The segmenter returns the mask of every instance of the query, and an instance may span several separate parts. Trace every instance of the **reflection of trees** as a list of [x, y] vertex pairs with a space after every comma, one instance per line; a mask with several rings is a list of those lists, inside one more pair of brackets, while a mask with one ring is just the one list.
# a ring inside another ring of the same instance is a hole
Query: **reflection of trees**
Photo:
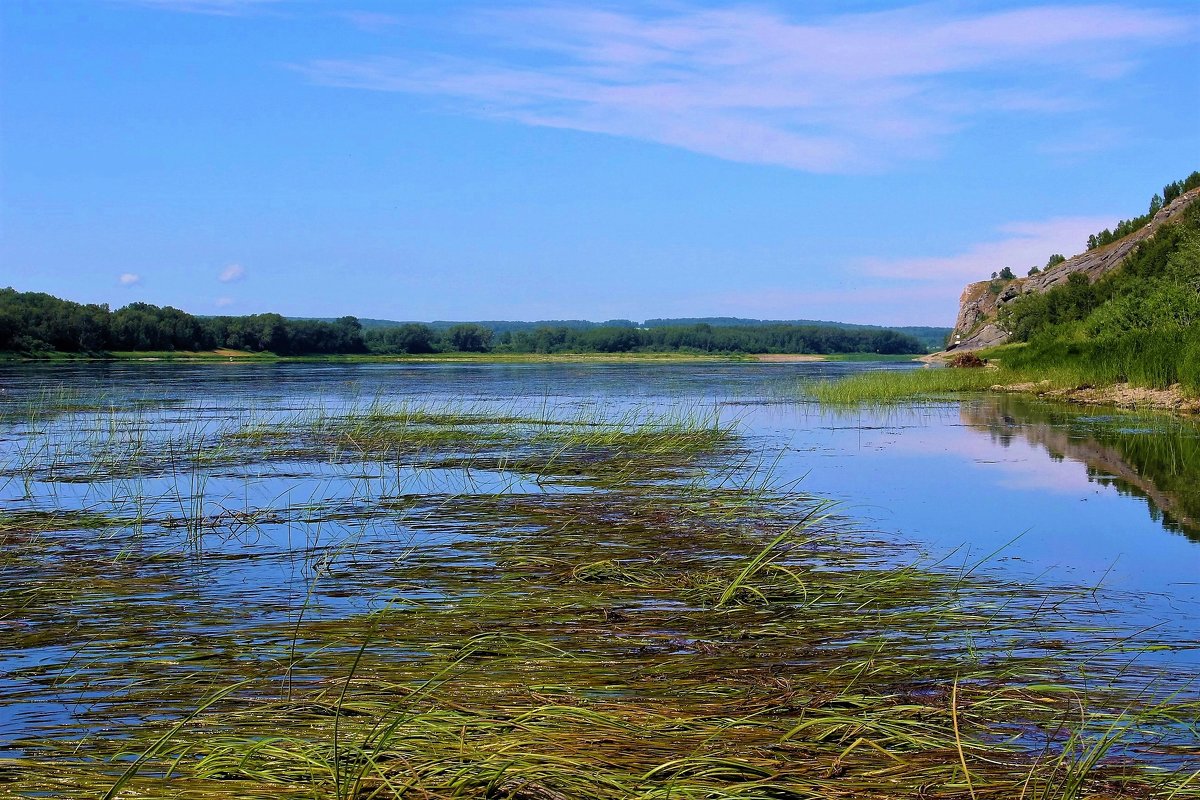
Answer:
[[1043, 447], [1053, 460], [1069, 459], [1086, 465], [1089, 479], [1126, 495], [1147, 499], [1151, 517], [1165, 527], [1200, 543], [1200, 426], [1187, 420], [1159, 415], [1152, 416], [1125, 412], [1106, 413], [1069, 407], [1019, 396], [999, 396], [961, 406], [962, 422], [991, 435], [993, 439], [1007, 448], [1017, 435], [1034, 445]]

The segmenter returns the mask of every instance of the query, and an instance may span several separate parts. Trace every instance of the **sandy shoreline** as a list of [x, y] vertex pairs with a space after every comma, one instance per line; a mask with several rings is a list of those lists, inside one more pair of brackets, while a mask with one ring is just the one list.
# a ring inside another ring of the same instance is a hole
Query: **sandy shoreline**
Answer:
[[1163, 389], [1136, 387], [1129, 384], [1118, 384], [1110, 386], [1069, 388], [1054, 388], [1049, 382], [1035, 383], [1028, 382], [1006, 385], [993, 385], [990, 391], [1033, 394], [1037, 396], [1082, 405], [1114, 406], [1122, 408], [1163, 410], [1184, 414], [1200, 414], [1200, 398], [1187, 397], [1179, 384]]
[[751, 357], [756, 361], [775, 363], [791, 363], [818, 362], [827, 360], [824, 356], [812, 354], [756, 354]]

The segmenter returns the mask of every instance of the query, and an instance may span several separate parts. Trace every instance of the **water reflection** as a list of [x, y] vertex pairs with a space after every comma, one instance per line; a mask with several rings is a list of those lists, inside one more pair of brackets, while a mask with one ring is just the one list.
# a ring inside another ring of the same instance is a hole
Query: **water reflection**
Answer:
[[1193, 421], [1161, 414], [1076, 409], [1020, 396], [999, 396], [962, 404], [960, 412], [962, 421], [973, 428], [988, 433], [992, 441], [1008, 449], [1017, 440], [1042, 449], [1055, 461], [1070, 460], [1085, 465], [1089, 482], [1112, 488], [1123, 495], [1145, 499], [1152, 518], [1165, 528], [1200, 543], [1200, 427]]

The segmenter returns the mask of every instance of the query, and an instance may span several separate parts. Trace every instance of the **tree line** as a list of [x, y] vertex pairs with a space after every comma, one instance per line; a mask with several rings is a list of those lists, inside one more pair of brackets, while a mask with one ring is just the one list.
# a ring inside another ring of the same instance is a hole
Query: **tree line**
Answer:
[[[1158, 212], [1184, 193], [1200, 186], [1200, 171], [1194, 171], [1184, 179], [1165, 184], [1161, 194], [1156, 193], [1151, 199], [1147, 213], [1128, 220], [1121, 220], [1111, 229], [1106, 228], [1098, 233], [1090, 235], [1087, 240], [1087, 250], [1090, 251], [1112, 243], [1140, 229], [1151, 221]], [[998, 294], [1004, 282], [1014, 280], [1016, 276], [1009, 266], [991, 275], [991, 290]], [[1067, 260], [1062, 254], [1052, 254], [1043, 269], [1036, 266], [1029, 269], [1027, 275], [1032, 277]]]
[[560, 327], [544, 327], [531, 332], [512, 332], [498, 338], [497, 349], [520, 353], [596, 352], [601, 353], [644, 352], [740, 353], [753, 354], [778, 353], [857, 353], [904, 354], [925, 352], [926, 348], [914, 336], [887, 329], [850, 329], [827, 326], [809, 326], [784, 324], [721, 326], [700, 323], [692, 325], [666, 326], [647, 328], [623, 327], [605, 327], [583, 330]]
[[1092, 250], [1114, 242], [1143, 227], [1163, 208], [1182, 194], [1200, 186], [1200, 171], [1194, 171], [1187, 178], [1166, 184], [1161, 194], [1156, 193], [1151, 199], [1148, 212], [1140, 216], [1127, 220], [1120, 220], [1113, 229], [1107, 229], [1089, 236], [1087, 242], [1087, 249]]
[[34, 355], [42, 353], [100, 353], [112, 351], [199, 351], [227, 348], [284, 355], [367, 352], [358, 320], [349, 316], [333, 322], [293, 321], [273, 313], [244, 316], [197, 317], [172, 307], [161, 307], [145, 303], [133, 303], [113, 312], [105, 305], [75, 303], [42, 293], [24, 293], [8, 288], [0, 290], [0, 350]]
[[549, 325], [528, 331], [507, 331], [498, 336], [488, 327], [475, 323], [459, 323], [441, 331], [420, 322], [365, 329], [353, 315], [330, 321], [289, 319], [274, 313], [239, 316], [200, 317], [173, 308], [135, 302], [112, 312], [106, 305], [76, 303], [42, 293], [25, 293], [9, 288], [0, 290], [0, 351], [33, 355], [59, 353], [97, 354], [125, 351], [209, 351], [221, 348], [285, 355], [356, 354], [414, 354], [444, 352], [494, 352], [531, 353], [669, 351], [721, 353], [917, 353], [926, 350], [916, 338], [895, 331], [778, 324], [755, 326], [719, 327], [703, 324], [642, 329], [629, 324], [580, 329]]

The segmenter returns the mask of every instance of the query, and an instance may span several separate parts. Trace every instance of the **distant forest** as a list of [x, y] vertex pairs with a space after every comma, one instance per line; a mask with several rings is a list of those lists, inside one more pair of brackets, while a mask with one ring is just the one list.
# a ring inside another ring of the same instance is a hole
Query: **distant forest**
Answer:
[[[464, 324], [476, 324], [492, 330], [495, 337], [503, 337], [504, 333], [532, 332], [543, 329], [589, 330], [599, 328], [689, 328], [698, 325], [706, 325], [712, 328], [742, 327], [773, 328], [780, 326], [812, 328], [831, 328], [851, 330], [878, 331], [889, 330], [914, 337], [922, 344], [920, 352], [942, 349], [952, 329], [948, 327], [924, 326], [886, 326], [803, 319], [783, 320], [768, 320], [732, 317], [696, 317], [692, 318], [652, 318], [640, 323], [625, 319], [617, 319], [600, 322], [581, 320], [544, 320], [534, 321], [492, 320], [464, 322], [439, 320], [423, 323], [439, 333]], [[363, 329], [369, 331], [374, 328], [400, 327], [410, 323], [392, 320], [360, 318]], [[322, 318], [315, 321], [334, 322], [333, 318]]]
[[239, 316], [200, 317], [172, 308], [136, 302], [112, 312], [106, 305], [80, 304], [42, 293], [22, 292], [9, 288], [0, 290], [0, 351], [35, 356], [58, 353], [101, 354], [112, 352], [205, 351], [224, 348], [281, 355], [364, 354], [414, 354], [448, 352], [551, 353], [685, 352], [692, 353], [857, 353], [904, 354], [924, 352], [929, 348], [914, 336], [888, 329], [818, 325], [771, 324], [715, 326], [704, 322], [639, 328], [628, 322], [583, 328], [543, 325], [526, 330], [507, 330], [500, 333], [481, 323], [458, 323], [439, 328], [421, 322], [366, 327], [352, 315], [334, 320], [289, 319], [274, 313]]

